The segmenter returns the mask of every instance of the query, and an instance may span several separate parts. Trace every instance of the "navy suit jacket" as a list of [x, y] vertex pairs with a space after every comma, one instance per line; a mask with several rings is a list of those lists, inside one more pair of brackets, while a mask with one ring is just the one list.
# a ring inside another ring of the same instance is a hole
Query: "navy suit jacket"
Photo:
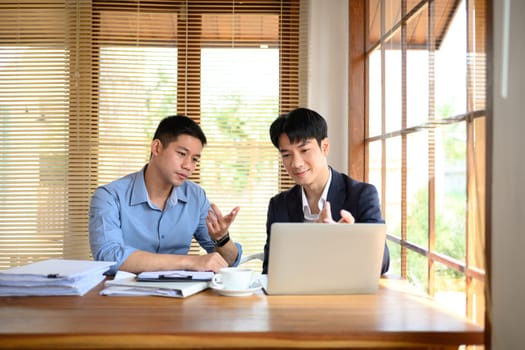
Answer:
[[[340, 220], [340, 210], [344, 209], [350, 212], [355, 219], [355, 223], [384, 223], [381, 212], [380, 204], [377, 190], [374, 185], [368, 183], [356, 181], [348, 176], [331, 169], [332, 173], [332, 178], [326, 200], [330, 202], [332, 218], [336, 221]], [[266, 228], [267, 236], [264, 251], [263, 274], [267, 274], [270, 236], [270, 227], [275, 222], [304, 222], [304, 215], [302, 205], [302, 199], [301, 186], [296, 185], [290, 189], [282, 192], [271, 198], [268, 208]], [[388, 271], [390, 261], [388, 248], [385, 241], [385, 246], [381, 274]]]

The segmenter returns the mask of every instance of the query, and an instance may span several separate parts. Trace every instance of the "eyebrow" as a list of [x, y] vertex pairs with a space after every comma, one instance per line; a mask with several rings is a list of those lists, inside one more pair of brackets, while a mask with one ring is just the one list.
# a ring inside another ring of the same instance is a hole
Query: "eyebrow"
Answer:
[[[304, 140], [300, 140], [302, 141], [291, 143], [294, 144], [299, 144], [299, 147], [303, 147], [311, 143], [311, 141], [310, 139], [306, 139]], [[284, 150], [280, 148], [279, 149], [280, 153], [288, 152], [288, 150]]]

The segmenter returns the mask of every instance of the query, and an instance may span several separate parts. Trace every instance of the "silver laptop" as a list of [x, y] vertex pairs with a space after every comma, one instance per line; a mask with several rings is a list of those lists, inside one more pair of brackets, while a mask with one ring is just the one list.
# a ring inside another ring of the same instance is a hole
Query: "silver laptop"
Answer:
[[369, 223], [349, 224], [295, 223], [273, 223], [271, 229], [271, 235], [267, 277], [263, 284], [266, 293], [270, 295], [311, 294], [371, 294], [377, 291], [379, 282], [386, 236], [386, 224]]

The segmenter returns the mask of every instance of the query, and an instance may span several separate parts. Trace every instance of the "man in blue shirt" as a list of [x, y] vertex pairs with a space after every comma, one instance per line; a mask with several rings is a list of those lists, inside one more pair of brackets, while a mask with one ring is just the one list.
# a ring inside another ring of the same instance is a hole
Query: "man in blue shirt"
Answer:
[[[152, 141], [150, 161], [140, 170], [96, 189], [91, 200], [89, 212], [89, 235], [91, 250], [95, 260], [117, 261], [110, 272], [114, 273], [119, 270], [137, 273], [145, 271], [153, 271], [183, 269], [201, 271], [217, 271], [224, 267], [238, 265], [242, 252], [241, 245], [231, 240], [228, 231], [240, 208], [236, 206], [230, 213], [224, 216], [214, 204], [209, 202], [203, 189], [196, 184], [188, 180], [200, 159], [202, 150], [206, 143], [206, 138], [200, 127], [192, 120], [185, 116], [169, 116], [160, 122]], [[188, 255], [193, 236], [208, 254], [202, 255]]]

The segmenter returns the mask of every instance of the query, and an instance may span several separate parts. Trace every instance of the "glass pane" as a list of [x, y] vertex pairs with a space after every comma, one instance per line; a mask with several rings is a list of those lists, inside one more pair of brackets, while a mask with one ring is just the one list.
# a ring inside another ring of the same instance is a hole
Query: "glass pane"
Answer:
[[369, 56], [368, 60], [369, 66], [368, 75], [368, 87], [369, 91], [368, 106], [368, 137], [375, 136], [382, 134], [382, 103], [383, 99], [382, 96], [381, 51], [376, 48]]
[[429, 209], [428, 200], [428, 134], [425, 130], [420, 132], [407, 135], [407, 170], [406, 193], [407, 221], [407, 240], [426, 248], [428, 247], [428, 213]]
[[466, 308], [466, 281], [463, 273], [453, 270], [438, 262], [434, 262], [433, 266], [434, 278], [434, 299], [449, 310], [464, 317]]
[[[0, 140], [2, 152], [0, 162], [0, 270], [45, 259], [62, 257], [70, 232], [67, 206], [71, 204], [68, 180], [71, 173], [76, 171], [69, 169], [68, 154], [77, 150], [73, 146], [78, 139], [74, 138], [68, 148], [69, 124], [69, 106], [71, 102], [68, 98], [70, 71], [68, 67], [69, 58], [67, 50], [61, 49], [59, 45], [42, 43], [34, 46], [3, 46], [0, 50], [0, 122], [1, 129]], [[40, 31], [44, 35], [50, 35], [44, 27], [32, 30], [35, 34]], [[53, 19], [41, 20], [39, 24], [54, 23]], [[58, 17], [56, 25], [65, 25]]]
[[382, 141], [375, 141], [368, 144], [369, 164], [368, 182], [376, 186], [376, 188], [380, 196], [382, 191], [382, 175], [381, 171], [382, 167]]
[[117, 46], [102, 46], [100, 50], [99, 75], [100, 90], [99, 95], [99, 184], [104, 184], [126, 174], [141, 168], [147, 161], [149, 154], [149, 145], [158, 122], [164, 117], [173, 113], [176, 109], [177, 79], [177, 48], [165, 48]]
[[400, 46], [396, 43], [400, 41], [400, 31], [399, 33], [385, 44], [385, 97], [384, 101], [385, 105], [385, 122], [386, 132], [390, 132], [400, 130], [402, 126], [402, 72], [402, 54]]
[[368, 9], [367, 7], [368, 15], [368, 39], [369, 45], [377, 42], [380, 40], [381, 22], [381, 5], [382, 1], [378, 0], [370, 0], [366, 2]]
[[427, 6], [425, 5], [418, 15], [411, 17], [407, 24], [407, 36], [408, 48], [406, 53], [407, 65], [406, 63], [407, 75], [406, 79], [407, 99], [407, 126], [410, 127], [422, 124], [428, 121], [429, 95], [429, 53], [426, 49], [427, 35], [426, 23], [427, 15]]
[[388, 272], [389, 275], [398, 276], [402, 276], [401, 263], [401, 246], [398, 244], [388, 241], [387, 240], [387, 245], [389, 249], [390, 257], [390, 266]]
[[[406, 0], [407, 6], [407, 13], [411, 12], [416, 6], [421, 4], [421, 0]], [[425, 4], [422, 8], [423, 10], [420, 9], [419, 12], [424, 12], [423, 15], [426, 16], [426, 11], [427, 7]]]
[[401, 137], [396, 137], [387, 140], [386, 143], [386, 202], [384, 210], [385, 214], [385, 220], [388, 226], [388, 232], [397, 236], [401, 236], [401, 165]]
[[428, 289], [428, 262], [426, 257], [419, 254], [410, 250], [406, 249], [407, 253], [407, 280], [412, 284], [419, 290], [426, 293]]
[[[366, 2], [368, 6], [368, 23], [369, 43], [374, 43], [379, 41], [381, 35], [383, 36], [393, 31], [400, 31], [400, 24], [402, 16], [402, 0], [396, 0], [383, 1], [375, 0], [371, 0]], [[410, 12], [414, 7], [420, 3], [420, 0], [406, 0], [407, 6], [406, 13]], [[383, 24], [383, 31], [381, 34], [381, 26]], [[421, 26], [425, 27], [424, 22]], [[382, 21], [380, 18], [384, 16]], [[401, 41], [397, 41], [398, 44]]]
[[485, 18], [488, 14], [487, 10], [488, 2], [484, 1], [468, 1], [469, 11], [469, 18], [468, 22], [469, 28], [468, 32], [469, 38], [469, 51], [468, 56], [469, 78], [469, 110], [482, 110], [486, 108], [486, 94], [487, 90], [486, 75], [487, 48], [486, 46], [488, 41], [486, 37], [488, 32]]
[[436, 130], [436, 147], [435, 182], [436, 186], [435, 221], [436, 244], [435, 249], [439, 252], [463, 261], [465, 260], [466, 222], [467, 207], [466, 188], [466, 135], [465, 122], [448, 125]]
[[[202, 50], [202, 61], [201, 108], [202, 114], [201, 125], [207, 134], [209, 142], [204, 151], [201, 163], [200, 183], [205, 188], [210, 201], [215, 202], [225, 214], [236, 206], [240, 206], [241, 210], [232, 228], [236, 240], [243, 245], [244, 255], [248, 255], [261, 252], [265, 242], [264, 230], [268, 200], [277, 193], [279, 180], [277, 176], [280, 157], [269, 140], [268, 131], [269, 125], [278, 115], [279, 91], [279, 50], [258, 48], [211, 48]], [[256, 266], [246, 265], [259, 272], [261, 267], [260, 261], [255, 261]]]
[[381, 1], [384, 5], [385, 21], [384, 19], [385, 27], [385, 32], [388, 32], [392, 30], [395, 25], [399, 27], [399, 23], [401, 19], [401, 0], [389, 0], [387, 1]]
[[465, 5], [462, 1], [457, 11], [450, 14], [455, 14], [445, 34], [444, 39], [436, 44], [437, 46], [435, 53], [435, 69], [434, 73], [435, 83], [435, 113], [437, 119], [447, 118], [465, 113], [467, 108], [466, 97], [467, 87], [466, 58], [466, 20]]

